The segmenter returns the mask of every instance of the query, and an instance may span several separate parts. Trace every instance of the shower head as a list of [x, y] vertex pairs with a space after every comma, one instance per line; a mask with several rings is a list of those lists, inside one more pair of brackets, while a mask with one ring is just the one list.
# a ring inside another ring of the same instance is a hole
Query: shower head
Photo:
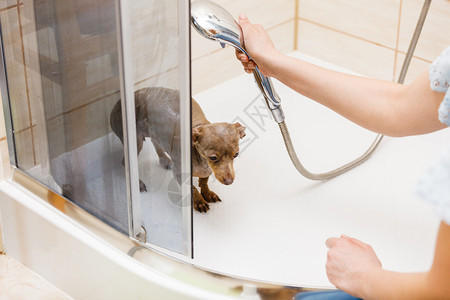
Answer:
[[[204, 37], [213, 40], [218, 41], [224, 48], [227, 43], [247, 55], [251, 59], [245, 48], [241, 43], [242, 31], [240, 26], [234, 19], [231, 14], [219, 5], [209, 0], [196, 0], [191, 3], [191, 23], [198, 33]], [[257, 84], [266, 101], [267, 106], [271, 111], [277, 124], [284, 121], [284, 114], [281, 108], [281, 101], [274, 88], [270, 78], [263, 75], [256, 66], [253, 72]]]
[[191, 3], [191, 22], [194, 28], [203, 36], [209, 39], [215, 40], [221, 43], [222, 47], [223, 47], [227, 44], [232, 46], [247, 54], [245, 50], [241, 45], [241, 29], [238, 23], [234, 19], [230, 13], [214, 2], [206, 0], [198, 0]]

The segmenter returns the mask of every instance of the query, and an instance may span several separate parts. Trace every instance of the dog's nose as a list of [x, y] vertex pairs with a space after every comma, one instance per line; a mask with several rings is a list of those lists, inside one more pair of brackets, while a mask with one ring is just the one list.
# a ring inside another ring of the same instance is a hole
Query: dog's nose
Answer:
[[229, 185], [233, 183], [234, 180], [231, 178], [229, 179], [224, 179], [224, 183], [225, 185]]

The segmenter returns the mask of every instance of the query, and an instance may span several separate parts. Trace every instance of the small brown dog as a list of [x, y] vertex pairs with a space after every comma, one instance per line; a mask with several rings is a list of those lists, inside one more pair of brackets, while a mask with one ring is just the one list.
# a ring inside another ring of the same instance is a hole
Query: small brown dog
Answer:
[[[233, 161], [239, 154], [239, 140], [245, 136], [245, 127], [238, 123], [233, 124], [227, 123], [210, 123], [206, 118], [202, 110], [196, 101], [192, 99], [192, 176], [199, 178], [200, 193], [193, 185], [192, 189], [193, 203], [195, 209], [200, 212], [207, 212], [209, 208], [209, 203], [221, 201], [219, 197], [207, 187], [209, 176], [213, 173], [220, 183], [227, 185], [233, 184], [235, 176], [233, 165]], [[171, 168], [179, 184], [181, 180], [180, 163], [180, 138], [179, 121], [180, 117], [179, 108], [179, 91], [158, 87], [153, 88], [144, 88], [135, 92], [135, 102], [138, 155], [142, 149], [145, 136], [150, 138], [156, 150], [161, 165], [165, 168]], [[115, 105], [110, 116], [110, 124], [113, 131], [123, 143], [123, 138], [121, 104], [119, 100]], [[146, 185], [140, 180], [140, 192], [146, 191]]]

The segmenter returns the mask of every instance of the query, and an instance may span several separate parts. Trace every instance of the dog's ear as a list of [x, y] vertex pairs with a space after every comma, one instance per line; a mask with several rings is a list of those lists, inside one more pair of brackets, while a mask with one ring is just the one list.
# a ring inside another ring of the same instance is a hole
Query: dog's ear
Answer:
[[237, 122], [234, 124], [233, 125], [238, 131], [241, 139], [246, 136], [245, 130], [246, 128], [239, 123]]
[[201, 136], [202, 129], [200, 125], [199, 127], [192, 128], [192, 142], [194, 145], [199, 143]]

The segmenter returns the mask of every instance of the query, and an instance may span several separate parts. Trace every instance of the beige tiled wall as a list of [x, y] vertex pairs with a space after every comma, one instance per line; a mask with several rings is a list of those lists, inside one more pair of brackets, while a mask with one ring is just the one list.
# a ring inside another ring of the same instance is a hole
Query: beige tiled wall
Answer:
[[[22, 1], [12, 0], [0, 0], [0, 19], [2, 23], [2, 31], [4, 32], [3, 41], [11, 46], [12, 51], [5, 52], [5, 58], [7, 62], [7, 67], [11, 70], [9, 76], [10, 86], [14, 86], [15, 90], [10, 92], [10, 97], [18, 100], [16, 105], [12, 106], [12, 113], [17, 119], [17, 131], [22, 142], [26, 135], [31, 133], [31, 119], [25, 81], [22, 52], [21, 33], [19, 23], [19, 7], [22, 6]], [[11, 170], [9, 160], [8, 147], [6, 137], [6, 133], [3, 110], [3, 107], [0, 107], [0, 151], [1, 155], [0, 166], [0, 181], [11, 176]]]
[[[14, 122], [16, 149], [21, 168], [28, 169], [39, 164], [39, 132], [41, 128], [37, 126], [36, 115], [40, 108], [38, 104], [42, 99], [42, 90], [41, 79], [47, 79], [40, 76], [39, 61], [37, 46], [38, 42], [42, 45], [51, 44], [54, 33], [48, 32], [46, 41], [36, 39], [36, 31], [33, 0], [14, 1], [10, 0], [0, 0], [0, 15], [2, 26], [6, 65], [8, 74], [9, 92], [12, 114]], [[53, 106], [46, 105], [49, 129], [58, 129], [51, 132], [59, 133], [67, 124], [58, 123], [64, 114], [81, 116], [85, 116], [94, 111], [98, 111], [99, 102], [112, 107], [110, 93], [106, 92], [101, 98], [86, 98], [80, 97], [81, 102], [75, 103], [69, 102], [64, 104], [59, 101], [53, 101]], [[108, 117], [96, 116], [88, 119], [94, 124], [88, 135], [93, 139], [105, 133], [98, 129], [106, 126], [100, 122], [108, 124]], [[74, 148], [82, 142], [86, 142], [86, 137], [80, 138], [77, 134], [81, 130], [73, 130], [71, 136], [66, 139], [66, 143], [61, 143], [60, 153], [66, 148]], [[5, 134], [1, 134], [0, 143], [4, 165], [8, 164], [8, 159]], [[48, 58], [58, 62], [58, 56], [54, 53], [49, 53]], [[89, 72], [98, 77], [106, 76], [104, 71], [96, 73]], [[92, 40], [91, 44], [95, 47], [97, 41], [92, 37], [85, 37]], [[98, 94], [107, 89], [103, 87], [91, 94]], [[93, 87], [95, 82], [89, 87], [89, 82], [85, 86], [86, 90]], [[3, 122], [3, 113], [0, 117]], [[50, 98], [47, 104], [51, 103]]]
[[[262, 24], [268, 31], [278, 49], [287, 53], [295, 49], [346, 68], [366, 76], [392, 81], [397, 80], [414, 29], [424, 0], [381, 0], [377, 1], [363, 0], [358, 1], [346, 0], [304, 0], [258, 1], [218, 0], [216, 2], [226, 8], [236, 19], [240, 13], [246, 13], [252, 22]], [[193, 95], [244, 72], [239, 63], [235, 60], [233, 48], [221, 49], [217, 42], [206, 40], [193, 30], [192, 37], [192, 73]], [[450, 45], [450, 37], [446, 29], [450, 28], [450, 0], [433, 0], [428, 16], [406, 79], [406, 83], [410, 82], [420, 73], [424, 71], [427, 66], [446, 46]]]
[[[350, 69], [364, 75], [381, 79], [397, 81], [405, 55], [424, 1], [420, 0], [381, 0], [377, 1], [363, 0], [356, 1], [348, 0], [297, 0], [299, 22], [297, 40], [297, 47], [300, 51]], [[447, 31], [450, 26], [450, 0], [433, 0], [418, 44], [405, 83], [411, 82], [415, 77], [426, 69], [427, 65], [450, 44], [450, 36]]]

